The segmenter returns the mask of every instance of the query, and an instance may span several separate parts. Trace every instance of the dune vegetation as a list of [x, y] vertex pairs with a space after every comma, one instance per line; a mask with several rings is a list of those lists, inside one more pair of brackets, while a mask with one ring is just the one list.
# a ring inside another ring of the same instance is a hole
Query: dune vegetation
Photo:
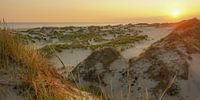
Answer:
[[[0, 84], [2, 86], [7, 86], [12, 88], [19, 92], [15, 93], [11, 93], [14, 94], [19, 95], [20, 98], [23, 98], [37, 100], [67, 100], [72, 99], [72, 100], [76, 99], [76, 100], [85, 98], [90, 98], [92, 97], [88, 94], [80, 91], [72, 86], [59, 74], [58, 73], [51, 64], [49, 64], [46, 58], [40, 54], [37, 50], [32, 47], [28, 46], [26, 46], [22, 43], [21, 39], [16, 36], [12, 34], [10, 34], [11, 30], [0, 30], [0, 67], [1, 65], [0, 70], [2, 73], [4, 70], [4, 75], [1, 75]], [[2, 94], [4, 93], [6, 89], [2, 88], [1, 87], [0, 92]], [[5, 93], [6, 94], [2, 97], [7, 98], [10, 96]], [[6, 80], [3, 80], [3, 76], [7, 76]], [[11, 73], [15, 73], [14, 75]]]
[[[111, 40], [104, 43], [94, 45], [88, 44], [83, 44], [82, 42], [76, 41], [75, 42], [72, 38], [73, 42], [70, 44], [65, 43], [61, 44], [53, 44], [47, 45], [39, 49], [39, 51], [43, 54], [47, 56], [50, 56], [54, 53], [50, 51], [49, 52], [49, 47], [53, 48], [58, 52], [62, 52], [62, 50], [67, 49], [90, 49], [94, 51], [95, 50], [104, 48], [108, 48], [108, 47], [112, 48], [116, 48], [121, 47], [121, 50], [123, 50], [122, 47], [126, 47], [128, 48], [133, 47], [133, 44], [137, 42], [139, 42], [143, 40], [147, 40], [148, 38], [148, 36], [146, 35], [133, 35], [131, 36], [118, 36], [117, 38], [113, 39], [111, 39]], [[69, 38], [68, 40], [70, 40]]]

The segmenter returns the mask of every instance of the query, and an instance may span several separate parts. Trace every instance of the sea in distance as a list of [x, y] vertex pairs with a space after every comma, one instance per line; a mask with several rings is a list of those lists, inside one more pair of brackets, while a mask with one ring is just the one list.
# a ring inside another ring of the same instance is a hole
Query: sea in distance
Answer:
[[27, 23], [22, 22], [18, 22], [16, 23], [7, 23], [4, 25], [1, 24], [1, 28], [2, 27], [6, 26], [7, 28], [14, 29], [27, 29], [31, 28], [46, 27], [61, 27], [74, 26], [78, 26], [76, 27], [81, 26], [99, 26], [112, 25], [125, 24], [129, 24], [127, 23], [113, 23], [115, 22], [109, 23], [103, 23], [87, 22], [71, 22], [73, 23], [69, 22], [64, 23], [66, 22], [55, 22], [57, 23], [53, 22], [46, 22], [44, 23], [40, 22], [34, 23], [36, 22], [32, 23], [34, 22], [27, 22], [29, 23], [25, 22]]

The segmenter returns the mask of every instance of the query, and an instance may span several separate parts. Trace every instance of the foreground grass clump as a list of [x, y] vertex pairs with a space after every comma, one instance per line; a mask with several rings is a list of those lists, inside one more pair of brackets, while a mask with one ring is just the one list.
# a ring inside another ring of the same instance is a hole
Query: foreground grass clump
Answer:
[[29, 99], [44, 100], [64, 100], [79, 99], [86, 98], [83, 93], [79, 91], [66, 82], [63, 77], [59, 74], [57, 72], [53, 67], [53, 66], [49, 64], [45, 58], [36, 50], [35, 49], [28, 46], [24, 46], [21, 40], [17, 37], [12, 34], [7, 30], [0, 30], [0, 65], [0, 69], [7, 68], [8, 70], [11, 66], [15, 66], [17, 70], [16, 71], [20, 74], [15, 75], [20, 78], [21, 83], [23, 83], [22, 86], [26, 86], [27, 87], [23, 94], [24, 97]]

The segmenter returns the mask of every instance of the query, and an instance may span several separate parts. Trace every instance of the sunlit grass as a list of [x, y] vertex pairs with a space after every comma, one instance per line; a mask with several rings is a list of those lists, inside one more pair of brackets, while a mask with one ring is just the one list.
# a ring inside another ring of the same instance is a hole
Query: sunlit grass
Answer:
[[24, 46], [24, 45], [19, 37], [14, 36], [10, 34], [9, 30], [0, 30], [0, 53], [1, 61], [0, 59], [1, 68], [5, 67], [9, 68], [11, 61], [15, 62], [12, 64], [16, 64], [21, 81], [23, 81], [24, 86], [28, 86], [30, 88], [23, 92], [23, 94], [28, 97], [27, 98], [35, 100], [35, 99], [40, 100], [66, 100], [76, 98], [76, 99], [80, 99], [84, 98], [80, 91], [79, 91], [66, 82], [63, 77], [59, 74], [57, 72], [53, 67], [53, 66], [49, 64], [45, 57], [41, 55], [38, 51], [33, 48], [28, 46]]

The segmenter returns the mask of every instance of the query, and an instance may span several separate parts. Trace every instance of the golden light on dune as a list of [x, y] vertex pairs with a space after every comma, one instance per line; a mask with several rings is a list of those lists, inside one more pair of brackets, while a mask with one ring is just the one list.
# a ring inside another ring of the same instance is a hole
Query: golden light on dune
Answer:
[[171, 15], [171, 16], [175, 18], [180, 16], [181, 12], [179, 8], [176, 8], [172, 10]]

